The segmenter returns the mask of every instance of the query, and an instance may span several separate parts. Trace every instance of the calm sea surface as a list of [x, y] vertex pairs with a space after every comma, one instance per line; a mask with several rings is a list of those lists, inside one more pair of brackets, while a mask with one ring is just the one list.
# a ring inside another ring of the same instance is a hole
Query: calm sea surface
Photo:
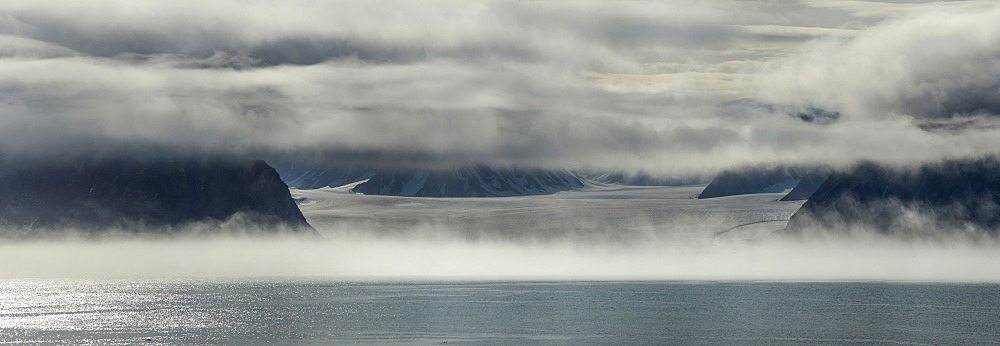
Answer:
[[1000, 344], [1000, 285], [968, 284], [708, 282], [340, 282], [277, 280], [60, 281], [56, 280], [0, 281], [0, 342], [24, 343], [121, 344], [253, 344], [267, 343], [464, 344], [762, 344]]

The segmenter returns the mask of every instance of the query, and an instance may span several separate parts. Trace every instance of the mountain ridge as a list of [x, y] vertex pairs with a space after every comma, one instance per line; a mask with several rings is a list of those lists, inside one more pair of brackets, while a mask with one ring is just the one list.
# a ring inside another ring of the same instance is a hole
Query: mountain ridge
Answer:
[[387, 195], [413, 197], [504, 197], [548, 194], [585, 187], [583, 180], [566, 170], [555, 171], [536, 169], [502, 168], [497, 169], [482, 165], [446, 170], [417, 170], [413, 169], [387, 170], [380, 170], [368, 180], [355, 186], [351, 191], [357, 193], [372, 195]]
[[871, 162], [860, 163], [849, 169], [833, 173], [790, 219], [786, 232], [797, 232], [812, 228], [829, 229], [846, 229], [862, 227], [885, 233], [901, 234], [908, 233], [972, 230], [996, 235], [1000, 233], [1000, 157], [987, 157], [975, 159], [955, 159], [908, 168], [887, 166]]
[[177, 158], [148, 161], [143, 160], [82, 158], [76, 160], [25, 164], [5, 167], [0, 174], [0, 225], [30, 233], [42, 229], [77, 229], [93, 232], [114, 229], [136, 232], [175, 232], [196, 224], [214, 225], [236, 220], [246, 227], [287, 228], [296, 232], [315, 233], [291, 198], [287, 187], [280, 179], [277, 172], [264, 161], [254, 160], [207, 158]]

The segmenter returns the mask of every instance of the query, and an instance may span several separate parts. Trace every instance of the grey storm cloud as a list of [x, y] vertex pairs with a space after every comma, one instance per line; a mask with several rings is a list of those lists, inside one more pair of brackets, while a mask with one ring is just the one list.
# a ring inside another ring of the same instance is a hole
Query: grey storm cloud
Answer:
[[[998, 145], [996, 129], [979, 125], [959, 133], [927, 132], [911, 119], [982, 118], [997, 114], [998, 6], [972, 12], [962, 6], [935, 7], [872, 19], [855, 8], [739, 1], [684, 2], [410, 1], [178, 1], [167, 4], [129, 1], [45, 2], [11, 0], [0, 3], [0, 154], [13, 158], [70, 155], [78, 151], [116, 151], [139, 148], [364, 162], [379, 165], [456, 165], [474, 163], [646, 171], [667, 174], [689, 174], [760, 162], [818, 162], [848, 164], [861, 158], [908, 162], [982, 153]], [[845, 115], [827, 124], [809, 123], [788, 114], [792, 109], [818, 109]], [[900, 155], [898, 147], [914, 149]]]

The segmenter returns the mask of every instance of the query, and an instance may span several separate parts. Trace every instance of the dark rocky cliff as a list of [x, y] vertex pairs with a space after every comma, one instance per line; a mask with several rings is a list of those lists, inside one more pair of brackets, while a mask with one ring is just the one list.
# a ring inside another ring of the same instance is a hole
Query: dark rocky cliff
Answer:
[[862, 227], [884, 233], [935, 232], [949, 230], [977, 230], [996, 235], [1000, 224], [1000, 159], [993, 157], [976, 159], [953, 160], [910, 168], [887, 167], [873, 163], [862, 163], [848, 170], [832, 174], [792, 217], [786, 231], [795, 232], [811, 228], [824, 229], [848, 229], [854, 227]]
[[88, 230], [116, 228], [128, 231], [175, 230], [196, 223], [220, 223], [238, 218], [241, 224], [255, 227], [274, 228], [282, 227], [303, 232], [313, 232], [291, 197], [287, 187], [279, 178], [277, 172], [263, 161], [227, 159], [177, 159], [150, 161], [126, 159], [88, 159], [69, 162], [18, 163], [0, 169], [0, 227], [26, 230], [70, 228]]

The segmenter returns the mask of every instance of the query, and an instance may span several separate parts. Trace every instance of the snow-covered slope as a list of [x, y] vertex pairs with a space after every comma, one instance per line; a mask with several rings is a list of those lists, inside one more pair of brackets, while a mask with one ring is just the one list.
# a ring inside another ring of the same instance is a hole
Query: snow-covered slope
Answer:
[[551, 194], [557, 192], [581, 188], [585, 185], [579, 178], [565, 170], [552, 171], [548, 170], [507, 168], [497, 169], [481, 165], [471, 167], [446, 170], [381, 170], [364, 183], [359, 184], [351, 190], [352, 192], [370, 195], [387, 195], [413, 197], [501, 197]]
[[336, 187], [358, 182], [370, 178], [375, 175], [376, 170], [349, 166], [343, 167], [335, 165], [324, 165], [289, 162], [276, 162], [273, 165], [278, 172], [284, 182], [290, 187], [301, 189], [313, 189], [325, 187]]
[[824, 170], [819, 170], [803, 175], [801, 180], [797, 183], [795, 187], [782, 198], [781, 201], [803, 201], [809, 199], [829, 177], [831, 174]]
[[499, 198], [417, 198], [350, 193], [350, 186], [309, 190], [292, 190], [293, 197], [302, 201], [300, 207], [308, 220], [323, 234], [332, 237], [340, 235], [433, 237], [438, 239], [517, 240], [532, 241], [574, 239], [590, 243], [614, 244], [658, 240], [705, 242], [722, 238], [763, 237], [785, 226], [785, 220], [801, 206], [802, 201], [778, 202], [779, 194], [753, 194], [701, 200], [693, 198], [704, 186], [645, 187], [616, 185], [592, 186], [554, 194]]
[[[702, 199], [745, 194], [764, 193], [784, 193], [790, 190], [795, 191], [795, 195], [782, 200], [803, 200], [808, 198], [828, 174], [826, 170], [817, 168], [802, 168], [779, 166], [775, 167], [750, 167], [734, 170], [725, 171], [716, 176], [712, 181], [702, 192], [698, 197]], [[801, 182], [808, 182], [797, 190], [794, 190]]]

